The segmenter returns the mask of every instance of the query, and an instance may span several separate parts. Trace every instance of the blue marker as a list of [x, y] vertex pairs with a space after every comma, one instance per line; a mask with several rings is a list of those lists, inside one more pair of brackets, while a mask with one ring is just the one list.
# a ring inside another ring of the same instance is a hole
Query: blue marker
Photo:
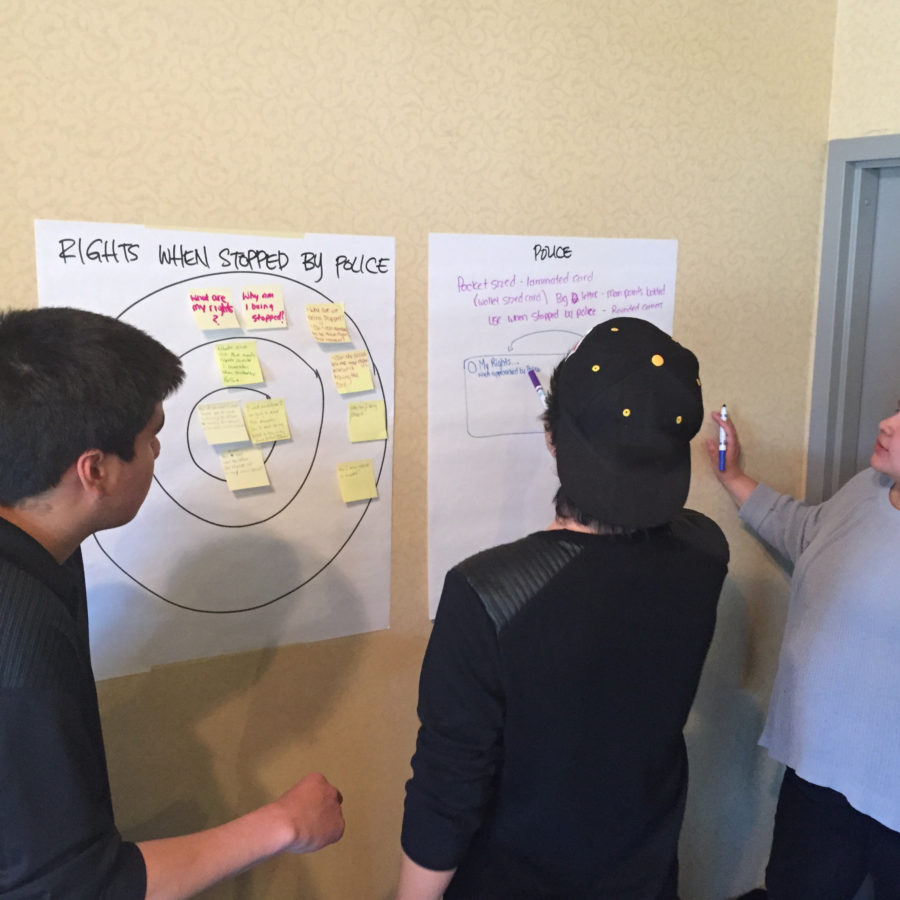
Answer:
[[[718, 467], [719, 471], [725, 471], [726, 463], [726, 449], [727, 445], [725, 429], [720, 424], [719, 431], [719, 439], [718, 450], [719, 454], [718, 461]], [[723, 404], [720, 411], [720, 416], [723, 421], [727, 421], [727, 409], [725, 404]]]
[[545, 393], [537, 376], [533, 368], [528, 368], [528, 374], [530, 379], [538, 396], [545, 407], [547, 406], [546, 397]]

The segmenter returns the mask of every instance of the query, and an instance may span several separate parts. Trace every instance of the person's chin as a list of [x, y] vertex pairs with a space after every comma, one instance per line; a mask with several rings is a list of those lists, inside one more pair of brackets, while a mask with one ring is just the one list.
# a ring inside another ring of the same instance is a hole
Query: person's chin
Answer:
[[122, 515], [111, 516], [96, 527], [94, 531], [103, 531], [117, 528], [129, 523], [135, 518], [140, 507], [138, 509]]
[[888, 476], [896, 482], [900, 479], [900, 475], [891, 467], [890, 462], [885, 455], [881, 455], [876, 452], [872, 456], [870, 460], [870, 466], [880, 474]]

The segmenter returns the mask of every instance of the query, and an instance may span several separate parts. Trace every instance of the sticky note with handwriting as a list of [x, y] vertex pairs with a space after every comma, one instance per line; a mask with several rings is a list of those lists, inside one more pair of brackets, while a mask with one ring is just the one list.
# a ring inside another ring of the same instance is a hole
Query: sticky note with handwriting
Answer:
[[240, 328], [232, 301], [230, 290], [225, 288], [219, 289], [197, 289], [189, 291], [189, 300], [195, 321], [202, 330], [234, 329]]
[[287, 323], [282, 290], [278, 284], [260, 287], [248, 287], [241, 290], [241, 318], [247, 330], [287, 328]]
[[369, 366], [369, 358], [367, 350], [355, 350], [331, 354], [330, 358], [332, 369], [333, 380], [338, 392], [342, 394], [372, 390], [374, 387]]
[[348, 424], [349, 438], [351, 442], [361, 442], [387, 439], [385, 401], [377, 401], [370, 401], [352, 402], [348, 404]]
[[289, 424], [286, 417], [285, 402], [282, 398], [257, 401], [251, 401], [244, 404], [244, 414], [252, 443], [257, 444], [290, 439], [291, 435]]
[[373, 461], [369, 459], [349, 462], [339, 463], [337, 469], [339, 484], [342, 500], [346, 503], [377, 497], [377, 488], [374, 475]]
[[224, 341], [216, 344], [215, 348], [216, 356], [224, 384], [228, 386], [260, 383], [264, 381], [256, 350], [256, 341]]
[[344, 303], [325, 303], [321, 304], [306, 304], [306, 317], [309, 328], [315, 340], [320, 343], [345, 343], [351, 340], [346, 324]]
[[249, 440], [239, 401], [228, 401], [226, 402], [202, 404], [198, 405], [197, 410], [201, 427], [208, 442], [212, 445], [245, 441]]
[[259, 448], [250, 448], [226, 451], [220, 455], [228, 488], [233, 491], [269, 486], [270, 482], [268, 477], [262, 452]]

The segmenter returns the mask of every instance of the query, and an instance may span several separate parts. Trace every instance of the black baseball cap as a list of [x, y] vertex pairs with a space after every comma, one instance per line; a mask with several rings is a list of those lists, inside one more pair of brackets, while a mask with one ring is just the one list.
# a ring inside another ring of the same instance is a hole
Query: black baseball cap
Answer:
[[690, 442], [703, 423], [703, 405], [698, 362], [694, 354], [656, 326], [642, 319], [621, 316], [595, 326], [562, 363], [555, 379], [559, 414], [554, 431], [558, 475], [565, 495], [583, 512], [602, 523], [630, 528], [649, 528], [669, 522], [684, 506], [690, 483]]

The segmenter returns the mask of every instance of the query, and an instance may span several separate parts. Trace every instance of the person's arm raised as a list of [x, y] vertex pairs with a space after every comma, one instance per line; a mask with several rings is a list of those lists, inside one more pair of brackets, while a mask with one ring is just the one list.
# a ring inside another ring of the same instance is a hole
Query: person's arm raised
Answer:
[[340, 839], [344, 830], [340, 792], [319, 773], [306, 776], [278, 799], [232, 821], [207, 830], [178, 837], [140, 842], [138, 846], [144, 858], [147, 872], [146, 900], [185, 900], [223, 879], [237, 874], [264, 860], [283, 852], [306, 853], [315, 851]]
[[725, 466], [723, 471], [719, 470], [718, 440], [710, 438], [706, 440], [706, 446], [716, 477], [732, 498], [738, 507], [742, 506], [759, 483], [744, 473], [740, 465], [740, 444], [732, 418], [723, 419], [719, 411], [712, 411], [710, 415], [717, 425], [725, 430], [726, 439]]

